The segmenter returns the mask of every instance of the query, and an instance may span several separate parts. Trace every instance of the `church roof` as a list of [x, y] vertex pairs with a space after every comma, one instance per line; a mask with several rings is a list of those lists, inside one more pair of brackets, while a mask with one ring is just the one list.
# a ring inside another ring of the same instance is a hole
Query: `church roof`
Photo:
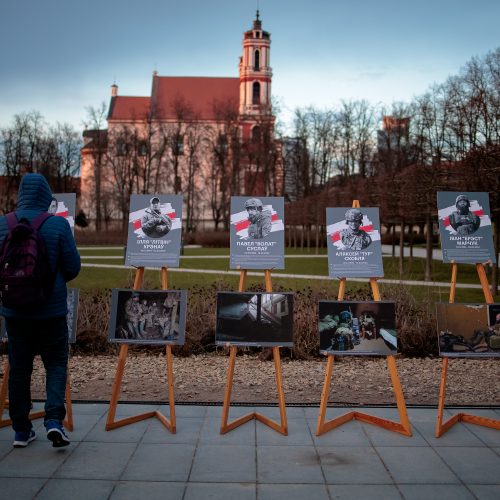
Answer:
[[172, 120], [192, 118], [210, 121], [216, 119], [216, 113], [213, 107], [217, 104], [233, 103], [237, 107], [239, 100], [239, 78], [219, 77], [161, 77], [154, 74], [151, 97], [116, 96], [112, 98], [108, 116], [108, 120], [138, 120], [145, 119], [150, 111], [153, 119], [162, 120]]

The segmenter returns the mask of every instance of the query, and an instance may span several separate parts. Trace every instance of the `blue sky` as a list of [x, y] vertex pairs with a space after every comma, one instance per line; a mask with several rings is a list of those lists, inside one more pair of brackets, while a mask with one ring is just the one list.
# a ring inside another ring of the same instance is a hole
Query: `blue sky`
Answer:
[[237, 76], [243, 30], [250, 29], [258, 3], [264, 28], [272, 33], [271, 64], [274, 73], [272, 90], [287, 115], [297, 106], [315, 105], [321, 108], [333, 106], [344, 100], [365, 98], [371, 102], [390, 104], [394, 101], [405, 101], [424, 92], [433, 82], [442, 82], [451, 74], [456, 74], [467, 60], [500, 46], [500, 3], [496, 0], [295, 0], [85, 0], [2, 0], [0, 13], [0, 127], [8, 124], [15, 113], [38, 109], [49, 122], [70, 122], [80, 129], [86, 114], [85, 107], [109, 102], [110, 86], [116, 80], [121, 95], [149, 95], [153, 69], [165, 76]]

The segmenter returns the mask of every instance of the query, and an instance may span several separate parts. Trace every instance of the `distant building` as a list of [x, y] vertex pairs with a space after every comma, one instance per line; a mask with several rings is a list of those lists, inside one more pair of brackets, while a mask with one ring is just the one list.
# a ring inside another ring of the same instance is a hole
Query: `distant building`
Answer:
[[378, 131], [377, 136], [378, 156], [379, 164], [386, 168], [392, 168], [399, 170], [408, 164], [410, 159], [409, 154], [410, 147], [409, 140], [409, 136], [410, 118], [404, 117], [384, 116], [382, 122], [382, 129]]
[[271, 105], [272, 70], [270, 64], [270, 34], [263, 30], [258, 10], [252, 28], [244, 33], [239, 68], [239, 77], [188, 77], [160, 76], [154, 71], [150, 96], [120, 96], [117, 84], [112, 85], [106, 130], [88, 130], [84, 132], [84, 145], [81, 151], [82, 209], [93, 218], [96, 213], [96, 180], [100, 185], [100, 204], [102, 217], [123, 218], [126, 200], [118, 199], [131, 180], [134, 184], [133, 192], [162, 192], [183, 194], [192, 218], [210, 218], [220, 197], [242, 194], [281, 195], [283, 178], [279, 144], [274, 140], [274, 121]]

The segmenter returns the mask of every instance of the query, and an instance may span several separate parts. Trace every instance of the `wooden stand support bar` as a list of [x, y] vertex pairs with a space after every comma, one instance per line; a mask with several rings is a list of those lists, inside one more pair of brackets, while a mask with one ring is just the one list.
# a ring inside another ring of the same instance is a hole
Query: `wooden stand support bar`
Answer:
[[[155, 417], [172, 433], [176, 433], [175, 401], [174, 396], [174, 384], [172, 360], [172, 349], [171, 345], [166, 345], [166, 356], [168, 391], [170, 420], [158, 410], [143, 413], [138, 415], [126, 417], [119, 420], [115, 420], [117, 407], [121, 390], [121, 384], [125, 368], [126, 360], [128, 352], [128, 345], [123, 343], [120, 347], [119, 358], [115, 376], [105, 430], [108, 431], [141, 421], [150, 418]], [[137, 268], [133, 290], [139, 290], [142, 286], [144, 274], [144, 267]], [[166, 290], [168, 285], [167, 274], [167, 267], [161, 269], [162, 290]]]
[[[284, 435], [288, 435], [288, 430], [285, 400], [282, 385], [282, 376], [279, 347], [273, 347], [273, 355], [280, 413], [280, 424], [259, 413], [255, 412], [250, 413], [236, 419], [229, 423], [228, 422], [235, 363], [237, 348], [236, 346], [231, 346], [226, 385], [221, 422], [220, 435], [225, 434], [231, 431], [249, 421], [255, 419]], [[247, 270], [242, 270], [240, 273], [239, 287], [238, 292], [244, 292], [246, 283]], [[266, 292], [272, 292], [271, 270], [265, 270], [265, 282]]]
[[[391, 379], [400, 419], [400, 423], [391, 420], [371, 415], [356, 411], [352, 411], [330, 420], [326, 421], [327, 408], [334, 362], [334, 355], [328, 355], [327, 365], [322, 392], [316, 430], [316, 436], [319, 436], [353, 419], [381, 427], [393, 432], [396, 432], [409, 437], [412, 435], [411, 427], [407, 413], [406, 405], [402, 388], [399, 378], [396, 365], [395, 356], [391, 355], [387, 356], [387, 365]], [[373, 297], [375, 301], [381, 301], [381, 296], [378, 284], [377, 278], [370, 278], [369, 281]], [[338, 301], [343, 301], [344, 299], [346, 284], [346, 278], [340, 278], [338, 294]], [[360, 207], [358, 200], [354, 200], [352, 205], [355, 209]]]
[[[463, 422], [500, 430], [500, 420], [493, 419], [462, 413], [455, 414], [443, 423], [443, 416], [445, 404], [446, 385], [449, 361], [450, 357], [443, 357], [442, 364], [440, 388], [435, 436], [436, 438], [440, 437], [458, 422]], [[487, 305], [493, 303], [493, 299], [483, 264], [477, 262], [476, 268]], [[452, 262], [452, 273], [449, 300], [449, 303], [454, 303], [455, 297], [457, 279], [458, 267], [457, 263]]]

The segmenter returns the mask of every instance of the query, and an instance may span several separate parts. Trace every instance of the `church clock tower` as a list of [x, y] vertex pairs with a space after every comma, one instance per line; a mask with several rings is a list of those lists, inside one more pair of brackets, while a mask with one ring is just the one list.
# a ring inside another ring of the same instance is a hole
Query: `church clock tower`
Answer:
[[[271, 90], [272, 70], [270, 66], [270, 43], [271, 45], [270, 33], [263, 30], [261, 21], [259, 17], [259, 12], [257, 9], [256, 18], [253, 22], [253, 26], [251, 30], [245, 31], [243, 39], [243, 54], [240, 58], [239, 69], [240, 91], [240, 101], [239, 110], [240, 116], [244, 117], [244, 121], [252, 121], [258, 118], [261, 120], [265, 117], [272, 118], [271, 103]], [[244, 136], [251, 132], [246, 126], [243, 131]]]

